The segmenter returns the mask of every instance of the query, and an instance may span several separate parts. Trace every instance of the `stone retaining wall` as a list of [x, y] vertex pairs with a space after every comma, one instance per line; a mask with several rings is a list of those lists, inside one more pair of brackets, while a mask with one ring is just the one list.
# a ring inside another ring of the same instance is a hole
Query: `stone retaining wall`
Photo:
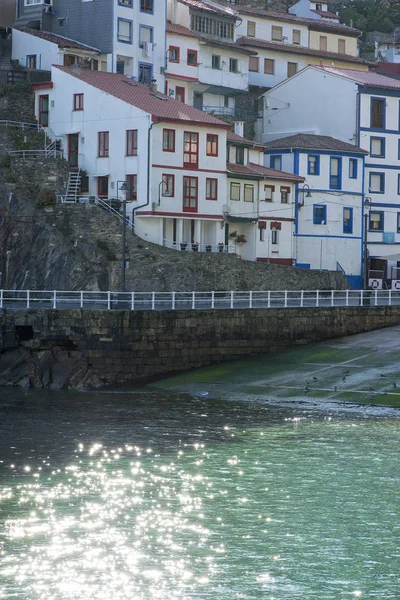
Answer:
[[172, 373], [245, 357], [254, 354], [273, 352], [290, 347], [390, 326], [400, 323], [400, 307], [379, 307], [375, 308], [343, 307], [344, 308], [201, 311], [176, 311], [152, 312], [63, 310], [59, 311], [3, 311], [0, 317], [0, 384], [26, 387], [79, 388], [143, 381]]

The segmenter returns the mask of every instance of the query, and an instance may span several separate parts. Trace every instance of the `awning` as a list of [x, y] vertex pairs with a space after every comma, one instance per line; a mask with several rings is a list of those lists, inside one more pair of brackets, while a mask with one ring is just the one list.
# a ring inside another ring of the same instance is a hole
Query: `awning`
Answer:
[[226, 219], [228, 222], [237, 223], [254, 223], [258, 222], [258, 217], [244, 217], [237, 215], [227, 215]]
[[393, 255], [380, 256], [376, 256], [372, 257], [372, 256], [369, 258], [374, 258], [384, 260], [396, 261], [400, 261], [400, 254], [391, 254]]
[[219, 86], [213, 85], [215, 86], [210, 86], [205, 89], [205, 93], [208, 93], [218, 95], [230, 96], [230, 97], [244, 94], [247, 91], [243, 90], [238, 90], [237, 88], [233, 88], [224, 86]]

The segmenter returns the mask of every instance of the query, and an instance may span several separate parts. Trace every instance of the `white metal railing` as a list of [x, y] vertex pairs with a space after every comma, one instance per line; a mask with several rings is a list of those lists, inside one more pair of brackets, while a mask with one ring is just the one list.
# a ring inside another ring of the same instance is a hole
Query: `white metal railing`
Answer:
[[24, 130], [35, 130], [46, 134], [46, 131], [44, 127], [38, 123], [30, 123], [17, 121], [5, 120], [0, 120], [0, 127], [5, 127], [5, 129], [14, 128], [12, 129], [18, 128]]
[[0, 309], [81, 309], [104, 310], [118, 309], [133, 310], [197, 310], [260, 309], [283, 308], [287, 309], [302, 308], [323, 308], [355, 306], [377, 307], [382, 306], [400, 306], [400, 292], [388, 290], [375, 290], [371, 291], [353, 290], [247, 291], [228, 291], [144, 292], [80, 291], [20, 290], [0, 290]]
[[193, 243], [186, 241], [179, 242], [164, 238], [150, 235], [135, 224], [134, 230], [135, 234], [143, 240], [171, 249], [181, 251], [223, 253], [236, 253], [236, 245], [226, 245], [222, 242], [213, 244], [211, 243]]
[[9, 156], [16, 158], [20, 158], [24, 160], [31, 160], [47, 158], [63, 158], [63, 152], [54, 148], [53, 149], [35, 150], [21, 150], [9, 151]]

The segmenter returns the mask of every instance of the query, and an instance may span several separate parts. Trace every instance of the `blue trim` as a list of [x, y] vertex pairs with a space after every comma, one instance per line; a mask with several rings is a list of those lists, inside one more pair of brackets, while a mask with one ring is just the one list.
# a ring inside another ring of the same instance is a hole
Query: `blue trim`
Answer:
[[356, 108], [356, 127], [357, 127], [355, 136], [356, 138], [356, 144], [359, 148], [360, 144], [360, 131], [361, 111], [361, 96], [358, 89], [357, 95]]
[[365, 169], [365, 156], [363, 156], [362, 161], [362, 192], [361, 215], [361, 234], [360, 257], [360, 262], [361, 276], [364, 281], [364, 269], [367, 267], [364, 264], [364, 251], [365, 229], [364, 224], [365, 222], [363, 210], [364, 210], [365, 194], [365, 175], [364, 177]]
[[[351, 207], [343, 207], [343, 233], [352, 234], [353, 234], [353, 208]], [[345, 210], [350, 210], [349, 225], [345, 225], [345, 221], [344, 214]]]
[[362, 276], [352, 275], [345, 275], [349, 283], [350, 287], [354, 290], [363, 288], [363, 278]]
[[382, 113], [382, 126], [379, 130], [385, 130], [386, 126], [386, 98], [379, 97], [375, 96], [371, 96], [370, 101], [370, 125], [372, 128], [372, 103], [374, 102], [378, 102], [383, 106]]
[[118, 0], [118, 6], [121, 6], [127, 8], [133, 8], [133, 0], [129, 0], [130, 2], [130, 4], [129, 5], [122, 3], [122, 0]]
[[[298, 232], [299, 224], [299, 184], [296, 184], [295, 187], [295, 236]], [[295, 175], [299, 175], [299, 153], [298, 151], [294, 151], [293, 166], [293, 171]]]
[[296, 261], [296, 268], [310, 269], [311, 267], [310, 263], [297, 263]]
[[[279, 154], [274, 154], [270, 156], [270, 168], [272, 168], [276, 170], [282, 170], [282, 156]], [[280, 160], [279, 161], [279, 166], [276, 166], [273, 164], [276, 159]]]
[[29, 59], [31, 58], [35, 58], [36, 67], [35, 67], [37, 70], [37, 54], [29, 54], [31, 55], [26, 55], [26, 67], [29, 68]]
[[399, 203], [386, 203], [376, 202], [372, 202], [371, 205], [371, 206], [378, 207], [399, 208]]
[[[331, 155], [330, 160], [329, 184], [331, 191], [332, 189], [336, 190], [340, 190], [342, 186], [342, 158], [337, 156], [332, 156]], [[338, 170], [337, 168], [338, 174], [336, 175], [332, 175], [332, 161], [337, 159], [338, 163]]]
[[370, 168], [389, 169], [394, 169], [399, 170], [400, 168], [400, 164], [396, 166], [397, 165], [386, 165], [377, 163], [375, 164], [367, 163], [366, 162], [365, 167]]
[[150, 73], [149, 84], [153, 78], [153, 64], [139, 61], [138, 64], [138, 81], [141, 82], [140, 77], [140, 67], [143, 66], [150, 67]]
[[400, 212], [398, 212], [397, 215], [397, 233], [400, 233]]
[[[358, 151], [337, 151], [333, 149], [331, 150], [322, 150], [311, 148], [284, 149], [276, 148], [264, 151], [264, 155], [276, 154], [278, 151], [280, 155], [281, 154], [285, 154], [292, 153], [296, 151], [302, 154], [308, 154], [331, 155], [334, 153], [335, 156], [353, 156], [357, 154], [361, 155], [360, 157], [368, 154], [368, 151], [356, 152]], [[398, 131], [394, 132], [399, 135]], [[380, 129], [379, 132], [382, 133]], [[267, 144], [269, 142], [264, 142]]]
[[398, 141], [398, 158], [400, 161], [400, 138]]
[[[133, 21], [129, 19], [126, 19], [118, 17], [117, 24], [117, 41], [121, 43], [128, 44], [132, 44], [133, 42]], [[119, 35], [119, 26], [120, 22], [125, 22], [129, 23], [130, 27], [130, 40], [128, 41], [120, 39]]]
[[400, 174], [398, 174], [398, 189], [397, 194], [400, 195]]
[[[380, 194], [384, 194], [385, 192], [385, 174], [383, 173], [371, 171], [369, 173], [369, 182], [368, 189], [371, 191], [368, 193]], [[372, 175], [376, 175], [380, 176], [381, 185], [379, 190], [371, 190], [371, 177]]]
[[[141, 7], [142, 0], [138, 0], [139, 4], [139, 8], [140, 12], [144, 13], [145, 14], [154, 14], [154, 0], [151, 0], [152, 4], [152, 10], [150, 11], [142, 10]], [[146, 0], [148, 1], [150, 0]]]
[[[366, 87], [368, 86], [362, 87], [360, 85], [360, 93], [364, 94], [365, 95], [374, 95], [374, 97], [378, 99], [382, 99], [382, 96], [399, 97], [400, 97], [400, 87], [398, 90], [394, 90], [385, 88], [378, 88], [376, 87], [372, 88]], [[376, 94], [380, 94], [379, 98], [378, 96], [377, 98]]]
[[[317, 154], [308, 154], [307, 159], [307, 174], [311, 176], [319, 176], [320, 174], [320, 156]], [[311, 172], [310, 168], [311, 164], [310, 162], [310, 158], [315, 158], [314, 164], [315, 172]]]
[[357, 196], [362, 196], [364, 192], [358, 192], [347, 190], [341, 190], [323, 189], [311, 188], [310, 192], [314, 193], [319, 192], [323, 192], [337, 195], [337, 192], [340, 192], [343, 196], [343, 194], [347, 194]]
[[296, 237], [317, 238], [328, 238], [343, 239], [350, 240], [348, 239], [357, 240], [362, 240], [361, 236], [354, 236], [350, 238], [348, 237], [350, 236], [340, 235], [336, 235], [320, 234], [322, 235], [314, 234], [295, 234]]
[[[326, 225], [327, 223], [327, 208], [326, 204], [313, 204], [313, 224], [316, 225]], [[322, 214], [319, 216], [317, 216], [317, 211], [318, 209], [322, 209]]]
[[360, 127], [360, 131], [372, 132], [373, 133], [395, 134], [397, 136], [399, 135], [399, 131], [397, 130], [387, 129], [383, 130], [380, 128], [364, 127]]
[[349, 178], [352, 179], [357, 179], [358, 177], [358, 160], [354, 158], [350, 158], [349, 161]]
[[[370, 139], [370, 154], [369, 152], [371, 159], [372, 157], [381, 158], [385, 158], [386, 148], [386, 139], [385, 137], [371, 136]], [[382, 143], [381, 150], [382, 148], [382, 153], [380, 154], [373, 154], [372, 151], [372, 141], [374, 140], [380, 140]]]
[[[368, 227], [368, 231], [374, 233], [384, 232], [384, 211], [370, 211], [369, 214]], [[374, 214], [380, 214], [381, 216], [381, 228], [379, 229], [371, 229], [371, 215]], [[384, 242], [379, 242], [382, 243]]]
[[148, 29], [151, 31], [151, 38], [150, 43], [153, 43], [154, 37], [154, 28], [151, 26], [146, 25], [142, 24], [139, 24], [139, 47], [142, 48], [143, 48], [143, 43], [141, 43], [140, 38], [140, 32], [141, 28]]

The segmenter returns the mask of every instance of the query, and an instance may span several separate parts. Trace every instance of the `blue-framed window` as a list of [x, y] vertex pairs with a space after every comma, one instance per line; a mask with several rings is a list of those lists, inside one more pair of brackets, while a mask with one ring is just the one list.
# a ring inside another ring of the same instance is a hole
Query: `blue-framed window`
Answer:
[[154, 11], [154, 0], [138, 0], [140, 4], [140, 10], [141, 12], [150, 13], [152, 14]]
[[400, 138], [398, 141], [398, 158], [400, 161]]
[[117, 37], [118, 41], [123, 43], [132, 44], [133, 38], [133, 21], [126, 19], [118, 18], [117, 33]]
[[374, 129], [385, 129], [386, 113], [386, 98], [372, 97], [370, 107], [370, 127]]
[[344, 207], [343, 210], [343, 233], [350, 234], [354, 233], [353, 232], [353, 208], [351, 207]]
[[330, 157], [330, 186], [329, 184], [330, 189], [341, 189], [342, 181], [342, 157]]
[[123, 6], [131, 8], [133, 8], [133, 0], [118, 0], [118, 4], [119, 6]]
[[145, 43], [153, 43], [153, 27], [143, 25], [139, 25], [139, 48], [143, 48]]
[[371, 137], [370, 140], [370, 157], [384, 158], [385, 156], [385, 142], [386, 142], [385, 138], [381, 137]]
[[370, 211], [369, 216], [369, 231], [379, 231], [383, 232], [384, 230], [384, 212], [382, 211]]
[[385, 174], [381, 172], [369, 172], [369, 193], [379, 193], [383, 194], [385, 191]]
[[34, 55], [27, 55], [26, 58], [26, 67], [30, 69], [36, 69], [37, 67], [37, 56], [36, 54]]
[[320, 156], [318, 155], [308, 155], [307, 162], [307, 174], [310, 175], [319, 175], [320, 173]]
[[144, 83], [151, 83], [151, 82], [153, 78], [153, 65], [148, 63], [140, 62], [138, 64], [138, 78], [139, 82]]
[[350, 158], [349, 161], [349, 178], [352, 179], [357, 179], [358, 175], [358, 163], [357, 159], [353, 158]]
[[313, 224], [321, 225], [325, 225], [327, 221], [327, 207], [326, 205], [318, 204], [314, 204], [313, 207]]
[[397, 194], [400, 195], [400, 174], [398, 174], [398, 183], [397, 190]]
[[270, 158], [270, 167], [277, 170], [281, 170], [282, 166], [282, 155], [271, 155]]

